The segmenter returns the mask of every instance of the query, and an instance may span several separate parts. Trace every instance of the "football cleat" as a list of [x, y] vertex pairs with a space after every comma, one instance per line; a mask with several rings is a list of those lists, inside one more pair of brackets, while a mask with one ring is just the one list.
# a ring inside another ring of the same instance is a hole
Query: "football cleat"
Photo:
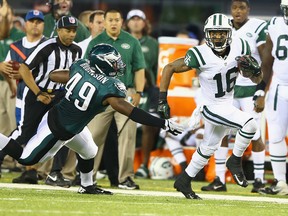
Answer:
[[248, 182], [244, 174], [242, 166], [242, 162], [241, 157], [237, 157], [233, 154], [232, 154], [227, 161], [226, 164], [227, 167], [231, 173], [235, 182], [242, 187], [246, 187], [248, 186]]
[[34, 184], [38, 184], [38, 175], [36, 170], [34, 169], [30, 169], [32, 170], [27, 170], [23, 172], [20, 176], [13, 179], [12, 182], [13, 183], [17, 183]]
[[72, 184], [73, 183], [69, 180], [64, 178], [61, 172], [55, 171], [54, 171], [50, 173], [47, 177], [45, 181], [45, 184], [53, 186], [58, 186], [66, 188], [69, 188]]
[[281, 181], [276, 180], [278, 179], [274, 179], [270, 187], [262, 188], [258, 190], [260, 191], [257, 191], [261, 194], [268, 195], [288, 195], [288, 187], [286, 183], [287, 182]]
[[140, 189], [139, 185], [138, 185], [129, 177], [127, 177], [125, 181], [118, 184], [118, 188], [132, 190], [136, 189]]
[[265, 184], [263, 184], [261, 179], [260, 178], [256, 178], [253, 184], [253, 189], [252, 187], [251, 193], [258, 193], [260, 189], [264, 189], [265, 188]]
[[83, 187], [85, 186], [80, 186], [79, 190], [78, 188], [78, 193], [83, 194], [92, 194], [107, 195], [113, 195], [113, 193], [109, 191], [104, 190], [100, 188], [96, 187], [96, 185], [89, 185], [91, 186]]
[[212, 181], [209, 185], [201, 187], [201, 190], [204, 191], [221, 191], [224, 192], [222, 191], [226, 192], [227, 191], [226, 184], [224, 184], [221, 182], [219, 177], [217, 176], [216, 176], [213, 182]]
[[194, 194], [196, 193], [192, 190], [191, 183], [192, 178], [184, 171], [183, 173], [179, 175], [174, 183], [174, 188], [178, 191], [182, 193], [187, 199], [196, 199], [200, 200], [203, 199], [198, 196], [199, 195]]

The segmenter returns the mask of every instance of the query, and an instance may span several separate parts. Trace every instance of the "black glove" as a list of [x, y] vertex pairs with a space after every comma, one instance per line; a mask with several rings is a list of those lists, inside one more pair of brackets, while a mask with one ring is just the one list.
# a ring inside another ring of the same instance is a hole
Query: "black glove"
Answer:
[[165, 122], [165, 126], [164, 130], [176, 136], [179, 134], [180, 134], [184, 131], [184, 127], [181, 125], [177, 123], [171, 119], [166, 119]]
[[158, 107], [157, 111], [158, 111], [161, 118], [168, 119], [170, 118], [170, 108], [167, 101], [167, 92], [160, 92], [159, 95], [159, 100]]
[[261, 74], [261, 70], [259, 65], [256, 59], [253, 57], [249, 55], [245, 55], [241, 56], [237, 56], [235, 60], [237, 61], [240, 72], [243, 76], [248, 78], [253, 76], [256, 77], [260, 75]]

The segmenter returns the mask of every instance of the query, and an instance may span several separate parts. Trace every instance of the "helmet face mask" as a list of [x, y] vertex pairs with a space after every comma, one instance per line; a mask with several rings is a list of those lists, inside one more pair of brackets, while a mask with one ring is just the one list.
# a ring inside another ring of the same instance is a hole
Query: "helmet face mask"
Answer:
[[90, 52], [89, 54], [89, 58], [90, 66], [93, 70], [97, 72], [97, 71], [111, 77], [120, 76], [124, 74], [125, 66], [126, 66], [123, 62], [120, 53], [112, 46], [108, 44], [99, 44], [95, 46], [94, 46]]
[[288, 0], [281, 0], [281, 2], [280, 7], [283, 14], [283, 17], [286, 24], [288, 25]]
[[204, 28], [206, 44], [212, 49], [218, 52], [222, 52], [223, 51], [231, 44], [232, 40], [232, 25], [231, 21], [228, 17], [223, 14], [221, 14], [217, 13], [212, 15], [206, 20]]

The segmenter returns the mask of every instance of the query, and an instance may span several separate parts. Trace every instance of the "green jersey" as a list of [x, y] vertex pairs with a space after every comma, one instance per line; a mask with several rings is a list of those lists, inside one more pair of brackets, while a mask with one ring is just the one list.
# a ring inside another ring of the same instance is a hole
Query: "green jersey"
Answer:
[[116, 48], [117, 50], [121, 55], [123, 61], [126, 65], [126, 70], [123, 76], [119, 77], [120, 80], [124, 83], [127, 88], [132, 87], [134, 87], [134, 72], [145, 68], [146, 66], [144, 57], [139, 41], [130, 34], [128, 32], [121, 30], [120, 34], [116, 40], [115, 40], [107, 35], [106, 31], [105, 31], [98, 35], [96, 38], [92, 39], [88, 46], [85, 56], [85, 58], [88, 58], [88, 55], [91, 50], [96, 44], [105, 43], [109, 44]]
[[146, 68], [149, 72], [151, 76], [152, 82], [154, 84], [156, 84], [157, 75], [158, 71], [158, 61], [159, 45], [157, 40], [149, 36], [144, 36], [139, 40], [141, 45], [142, 51], [144, 55], [146, 66]]
[[81, 59], [72, 64], [70, 68], [70, 78], [66, 85], [66, 93], [65, 98], [62, 99], [61, 102], [54, 106], [48, 115], [48, 121], [49, 127], [54, 136], [62, 140], [66, 140], [81, 132], [86, 125], [93, 119], [95, 115], [104, 111], [108, 105], [103, 105], [104, 100], [109, 97], [120, 97], [125, 98], [126, 94], [126, 89], [123, 83], [116, 78], [108, 77], [103, 74], [97, 73], [91, 69], [87, 60]]
[[[5, 61], [7, 55], [10, 48], [10, 44], [11, 44], [16, 41], [22, 39], [25, 35], [25, 33], [13, 27], [10, 31], [9, 36], [9, 37], [3, 40], [0, 40], [0, 62], [1, 62]], [[3, 78], [0, 74], [0, 80], [3, 80]]]

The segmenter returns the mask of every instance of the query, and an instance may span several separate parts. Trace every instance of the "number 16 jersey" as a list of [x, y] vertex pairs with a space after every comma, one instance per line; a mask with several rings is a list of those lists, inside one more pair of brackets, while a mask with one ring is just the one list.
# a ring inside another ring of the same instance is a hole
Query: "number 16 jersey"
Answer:
[[199, 80], [201, 87], [201, 91], [202, 97], [201, 101], [202, 105], [218, 104], [230, 102], [228, 103], [233, 103], [233, 97], [234, 87], [238, 74], [237, 61], [234, 59], [238, 56], [246, 55], [250, 54], [250, 48], [248, 42], [244, 40], [234, 36], [230, 45], [230, 50], [228, 55], [224, 58], [217, 56], [207, 44], [203, 44], [189, 49], [186, 54], [184, 61], [186, 65], [192, 68], [196, 68], [199, 72]]

